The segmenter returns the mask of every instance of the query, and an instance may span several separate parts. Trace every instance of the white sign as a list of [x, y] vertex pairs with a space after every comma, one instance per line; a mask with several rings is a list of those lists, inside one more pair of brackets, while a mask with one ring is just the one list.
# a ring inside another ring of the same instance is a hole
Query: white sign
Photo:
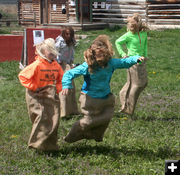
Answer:
[[33, 30], [33, 39], [34, 45], [41, 43], [44, 39], [44, 31], [42, 30]]
[[62, 9], [65, 9], [65, 4], [62, 4]]
[[53, 4], [53, 11], [56, 11], [56, 4]]
[[105, 8], [106, 3], [105, 2], [101, 2], [101, 8]]
[[110, 3], [106, 3], [106, 8], [107, 10], [112, 8], [112, 5]]
[[75, 0], [71, 0], [70, 4], [71, 6], [75, 6]]
[[94, 4], [94, 8], [98, 8], [98, 2], [94, 2], [93, 6]]

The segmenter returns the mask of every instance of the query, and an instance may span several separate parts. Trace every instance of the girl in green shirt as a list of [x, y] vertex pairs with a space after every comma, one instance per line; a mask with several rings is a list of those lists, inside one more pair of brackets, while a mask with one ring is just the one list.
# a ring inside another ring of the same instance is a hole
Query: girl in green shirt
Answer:
[[[142, 21], [141, 17], [137, 13], [132, 16], [127, 18], [127, 33], [126, 33], [122, 36], [116, 40], [115, 44], [118, 51], [120, 55], [124, 58], [131, 56], [139, 55], [142, 56], [147, 57], [147, 31], [146, 33], [147, 28], [143, 22]], [[147, 85], [148, 80], [147, 78], [146, 65], [144, 61], [142, 64], [137, 64], [133, 66], [127, 70], [127, 81], [119, 93], [120, 97], [121, 108], [121, 112], [131, 115], [133, 115], [134, 111], [138, 98], [140, 94]], [[128, 51], [126, 54], [124, 51], [122, 45], [126, 44], [124, 45], [126, 45]]]

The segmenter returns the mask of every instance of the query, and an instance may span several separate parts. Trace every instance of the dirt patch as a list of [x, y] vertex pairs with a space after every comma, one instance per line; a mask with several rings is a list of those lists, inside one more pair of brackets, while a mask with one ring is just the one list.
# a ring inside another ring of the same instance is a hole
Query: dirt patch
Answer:
[[4, 80], [5, 78], [2, 76], [0, 76], [0, 80]]
[[180, 103], [180, 98], [178, 98], [178, 95], [163, 95], [156, 93], [158, 94], [143, 94], [140, 98], [138, 104], [140, 108], [146, 111], [149, 111], [149, 115], [151, 113], [157, 113], [165, 115], [171, 114], [173, 115], [175, 114], [179, 116], [180, 112], [180, 107], [179, 109]]

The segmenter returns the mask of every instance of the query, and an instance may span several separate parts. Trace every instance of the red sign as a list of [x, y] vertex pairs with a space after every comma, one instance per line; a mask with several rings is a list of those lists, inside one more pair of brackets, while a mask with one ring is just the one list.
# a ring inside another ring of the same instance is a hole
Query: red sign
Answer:
[[[24, 52], [23, 47], [23, 36], [11, 35], [3, 35], [1, 36], [0, 37], [0, 62], [5, 61], [10, 61], [14, 60], [19, 61], [21, 60], [22, 54]], [[36, 31], [39, 30], [43, 31], [44, 35], [44, 39], [50, 38], [54, 38], [54, 39], [59, 35], [61, 34], [61, 29], [49, 28], [27, 28], [26, 30], [26, 34], [27, 56], [28, 64], [32, 63], [34, 60], [35, 54], [35, 50], [33, 36], [33, 31], [36, 30]]]
[[36, 30], [40, 30], [44, 32], [44, 39], [51, 38], [55, 39], [57, 36], [61, 34], [61, 30], [60, 29], [48, 28], [28, 28], [26, 29], [27, 43], [27, 50], [28, 64], [32, 63], [34, 61], [35, 53], [35, 47], [32, 45], [34, 45], [33, 32], [34, 30], [38, 31]]

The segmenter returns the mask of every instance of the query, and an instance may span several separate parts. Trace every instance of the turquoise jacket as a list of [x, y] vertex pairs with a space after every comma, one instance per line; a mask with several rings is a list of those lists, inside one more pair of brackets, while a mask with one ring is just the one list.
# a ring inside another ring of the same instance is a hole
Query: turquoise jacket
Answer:
[[109, 93], [111, 92], [110, 87], [110, 81], [113, 73], [115, 69], [128, 68], [137, 63], [137, 61], [140, 56], [132, 56], [125, 59], [110, 59], [107, 66], [104, 68], [99, 68], [92, 73], [89, 73], [88, 68], [88, 64], [85, 62], [82, 64], [70, 70], [66, 71], [64, 75], [63, 74], [62, 83], [63, 89], [71, 89], [73, 88], [72, 83], [72, 79], [73, 79], [81, 75], [85, 76], [84, 77], [84, 83], [81, 90], [88, 95], [93, 98], [106, 98]]

